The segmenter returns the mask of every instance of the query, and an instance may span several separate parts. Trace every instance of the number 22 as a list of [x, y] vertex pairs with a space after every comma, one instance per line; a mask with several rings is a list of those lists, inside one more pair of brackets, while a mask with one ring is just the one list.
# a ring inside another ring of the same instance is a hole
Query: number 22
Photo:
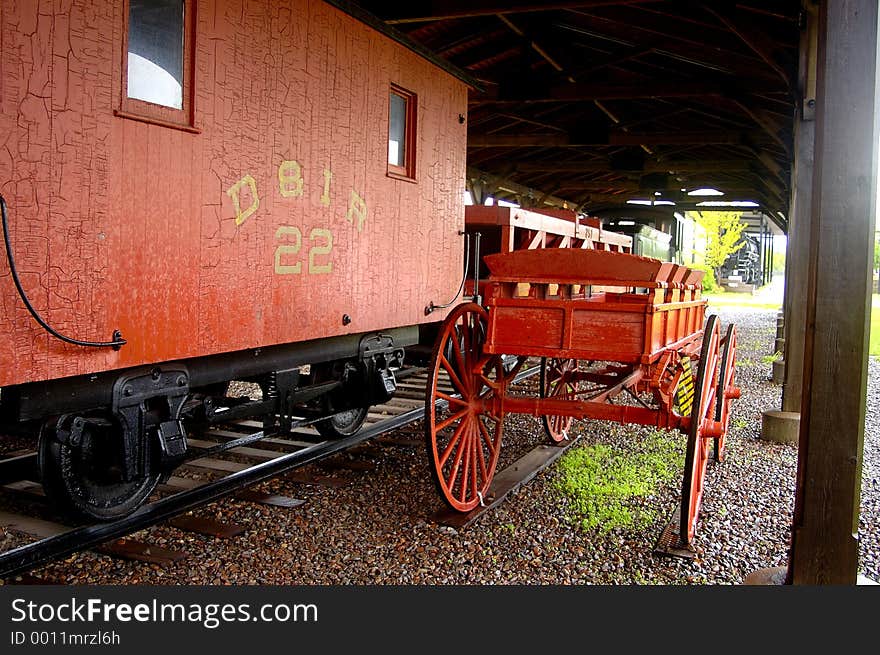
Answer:
[[[302, 262], [298, 261], [286, 264], [282, 262], [282, 258], [299, 255], [302, 245], [302, 232], [296, 226], [280, 226], [276, 231], [275, 236], [276, 240], [289, 239], [288, 243], [279, 244], [275, 251], [275, 262], [274, 269], [276, 274], [284, 275], [291, 274], [300, 274], [302, 270]], [[308, 274], [324, 274], [331, 273], [333, 268], [332, 260], [325, 263], [317, 263], [316, 258], [330, 255], [333, 247], [333, 235], [330, 230], [322, 228], [313, 228], [309, 234], [309, 240], [312, 245], [309, 250], [308, 263]]]

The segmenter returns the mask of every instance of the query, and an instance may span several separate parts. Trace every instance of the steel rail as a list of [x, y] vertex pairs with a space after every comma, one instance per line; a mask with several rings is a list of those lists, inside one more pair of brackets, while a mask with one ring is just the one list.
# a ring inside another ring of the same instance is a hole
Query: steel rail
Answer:
[[[316, 461], [388, 432], [398, 429], [423, 418], [426, 409], [422, 406], [374, 424], [349, 437], [330, 441], [325, 441], [230, 474], [220, 479], [189, 490], [182, 491], [143, 506], [129, 516], [110, 522], [79, 527], [17, 547], [0, 554], [0, 579], [23, 573], [63, 557], [146, 528], [208, 503], [230, 495], [239, 490]], [[519, 373], [513, 380], [517, 382], [537, 373], [538, 366]], [[284, 436], [285, 432], [265, 433], [263, 437]], [[445, 401], [437, 401], [439, 406], [445, 405]]]

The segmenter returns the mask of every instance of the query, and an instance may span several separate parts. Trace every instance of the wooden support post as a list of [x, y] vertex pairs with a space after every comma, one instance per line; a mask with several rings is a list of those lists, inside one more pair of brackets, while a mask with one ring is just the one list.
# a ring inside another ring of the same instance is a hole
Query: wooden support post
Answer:
[[781, 410], [800, 413], [803, 387], [804, 345], [807, 316], [807, 301], [810, 254], [812, 201], [815, 140], [815, 87], [818, 17], [814, 14], [808, 14], [808, 28], [802, 36], [800, 74], [803, 99], [800, 114], [800, 120], [796, 120], [794, 133], [795, 151], [794, 164], [792, 170], [792, 197], [787, 238], [786, 268], [783, 310], [785, 330], [784, 359], [786, 366]]
[[809, 283], [797, 483], [787, 583], [797, 584], [856, 584], [859, 553], [857, 535], [864, 426], [870, 303], [870, 284], [875, 206], [877, 130], [875, 125], [878, 10], [877, 0], [840, 0], [819, 5], [818, 81]]

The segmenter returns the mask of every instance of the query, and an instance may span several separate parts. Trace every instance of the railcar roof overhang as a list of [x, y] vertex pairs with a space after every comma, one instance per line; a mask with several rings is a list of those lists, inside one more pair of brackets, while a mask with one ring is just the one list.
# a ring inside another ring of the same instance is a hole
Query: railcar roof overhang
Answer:
[[[397, 3], [363, 0], [359, 3], [391, 28], [473, 78], [468, 117], [468, 180], [499, 198], [533, 206], [564, 204], [589, 213], [592, 208], [625, 205], [630, 201], [675, 203], [676, 211], [700, 209], [707, 200], [753, 203], [785, 231], [789, 209], [794, 115], [801, 104], [810, 111], [810, 84], [798, 80], [798, 56], [804, 21], [801, 2], [793, 0], [731, 1], [621, 0], [617, 1], [443, 0]], [[712, 198], [688, 195], [697, 188], [715, 188], [724, 195]]]

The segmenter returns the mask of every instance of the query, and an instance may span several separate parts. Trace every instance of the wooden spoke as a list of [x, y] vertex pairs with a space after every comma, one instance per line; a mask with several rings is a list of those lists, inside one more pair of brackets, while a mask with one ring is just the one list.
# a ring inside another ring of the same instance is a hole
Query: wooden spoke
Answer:
[[[576, 398], [578, 391], [577, 383], [573, 377], [578, 372], [578, 361], [573, 359], [543, 358], [541, 366], [540, 386], [542, 398]], [[569, 416], [543, 416], [542, 421], [545, 431], [553, 443], [560, 443], [567, 440], [572, 420]]]
[[[480, 438], [477, 438], [473, 440], [475, 454], [480, 467], [480, 471], [482, 479], [486, 479], [488, 477], [488, 471], [485, 454], [480, 442]], [[483, 424], [478, 418], [479, 436], [483, 437], [485, 428], [481, 425]], [[490, 453], [495, 451], [493, 446], [489, 448]], [[476, 492], [477, 486], [475, 481], [474, 491]]]
[[461, 421], [459, 425], [455, 430], [452, 438], [443, 453], [440, 459], [440, 463], [441, 467], [445, 464], [448, 458], [460, 440], [463, 432], [467, 425], [467, 421]]
[[447, 418], [435, 427], [439, 430], [441, 430], [447, 427], [453, 423], [459, 420], [468, 414], [468, 410], [466, 406], [465, 408]]
[[731, 323], [727, 329], [722, 350], [715, 410], [715, 420], [722, 425], [723, 431], [720, 437], [715, 437], [713, 441], [713, 457], [716, 462], [723, 462], [725, 454], [725, 438], [728, 431], [730, 414], [730, 403], [736, 391], [735, 385], [736, 331], [735, 325]]
[[458, 393], [468, 395], [469, 390], [459, 377], [457, 373], [447, 359], [441, 353], [440, 358], [441, 365], [448, 376], [454, 388]]
[[481, 434], [484, 440], [486, 446], [492, 456], [496, 455], [495, 454], [496, 446], [489, 434], [488, 430], [483, 422], [479, 420], [478, 425]]
[[695, 383], [694, 400], [689, 429], [683, 480], [679, 532], [680, 538], [688, 544], [692, 542], [695, 532], [700, 510], [708, 455], [708, 439], [704, 434], [705, 422], [715, 416], [715, 400], [718, 383], [717, 371], [719, 362], [720, 333], [717, 316], [712, 314], [708, 319], [704, 330], [698, 370]]
[[[501, 445], [503, 418], [497, 407], [496, 397], [505, 392], [509, 379], [505, 374], [501, 356], [483, 357], [482, 352], [488, 318], [485, 310], [477, 304], [469, 303], [456, 307], [442, 324], [434, 349], [426, 398], [426, 443], [432, 466], [432, 476], [445, 502], [457, 511], [469, 511], [479, 504], [488, 491], [496, 468]], [[447, 375], [455, 391], [451, 394], [440, 390]]]
[[459, 397], [452, 396], [438, 391], [436, 395], [438, 399], [444, 400], [451, 405], [455, 405], [463, 407], [467, 407], [467, 403], [465, 402]]

